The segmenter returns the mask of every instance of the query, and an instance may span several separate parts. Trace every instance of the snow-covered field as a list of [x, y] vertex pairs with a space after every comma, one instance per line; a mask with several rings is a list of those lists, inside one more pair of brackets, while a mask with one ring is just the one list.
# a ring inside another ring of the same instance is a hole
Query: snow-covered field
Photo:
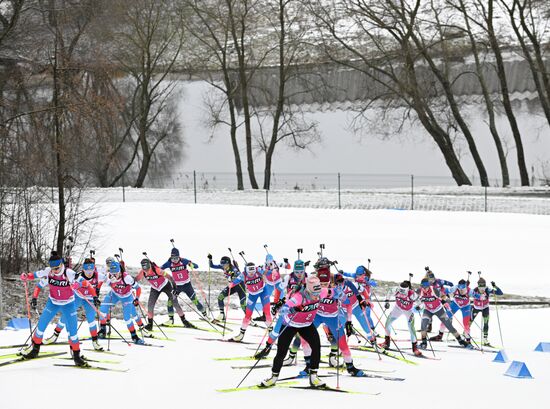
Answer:
[[[466, 405], [507, 408], [528, 406], [534, 408], [547, 408], [546, 388], [550, 383], [550, 353], [533, 352], [538, 342], [550, 340], [550, 309], [508, 309], [498, 308], [506, 352], [511, 359], [525, 361], [534, 378], [530, 381], [503, 376], [508, 364], [492, 363], [493, 354], [448, 347], [444, 344], [434, 344], [438, 360], [420, 360], [414, 365], [364, 352], [353, 351], [356, 366], [369, 370], [395, 371], [385, 375], [406, 378], [402, 382], [373, 379], [353, 379], [344, 374], [339, 381], [343, 389], [381, 394], [376, 396], [278, 388], [270, 390], [221, 393], [215, 390], [235, 387], [247, 371], [233, 366], [254, 364], [249, 360], [220, 361], [213, 358], [251, 356], [251, 345], [201, 341], [196, 337], [221, 338], [220, 334], [184, 329], [170, 329], [167, 334], [176, 341], [152, 340], [163, 348], [128, 346], [120, 341], [111, 341], [111, 350], [126, 355], [119, 357], [84, 351], [89, 358], [122, 361], [118, 364], [101, 363], [105, 367], [128, 368], [126, 373], [90, 371], [57, 367], [52, 364], [71, 362], [50, 358], [0, 368], [1, 408], [58, 408], [76, 405], [80, 408], [114, 407], [225, 406], [280, 408], [301, 405], [354, 405], [420, 408], [435, 405], [461, 409]], [[487, 279], [496, 281], [505, 293], [550, 296], [549, 262], [547, 255], [550, 219], [544, 216], [490, 213], [432, 212], [302, 209], [136, 202], [130, 203], [102, 203], [97, 209], [103, 216], [91, 244], [101, 260], [123, 246], [128, 265], [137, 266], [144, 250], [155, 260], [162, 261], [168, 257], [173, 237], [182, 255], [205, 267], [208, 251], [218, 260], [231, 247], [234, 253], [244, 250], [249, 261], [263, 262], [265, 243], [277, 259], [294, 258], [298, 247], [304, 248], [304, 259], [314, 259], [320, 243], [325, 243], [327, 257], [338, 260], [341, 268], [350, 272], [370, 258], [374, 278], [399, 281], [414, 273], [413, 281], [418, 283], [427, 264], [439, 276], [454, 282], [465, 276], [466, 270], [481, 271]], [[0, 331], [0, 345], [20, 343], [28, 336], [28, 331]], [[253, 370], [243, 385], [253, 385], [270, 374], [269, 368]], [[492, 308], [489, 340], [500, 345], [496, 310]], [[259, 343], [263, 334], [261, 328], [250, 328], [244, 340]], [[292, 376], [302, 367], [284, 368], [281, 376]], [[42, 350], [68, 351], [68, 346], [48, 346]], [[234, 309], [229, 316], [238, 320], [243, 313]], [[397, 339], [408, 339], [408, 332], [397, 331]], [[479, 338], [481, 330], [474, 324], [473, 336]], [[336, 377], [328, 377], [328, 385], [336, 386]], [[85, 323], [79, 334], [87, 335]], [[116, 328], [121, 329], [125, 326], [119, 320]], [[89, 341], [84, 341], [84, 348], [91, 348]], [[9, 353], [16, 350], [0, 350], [0, 354]], [[405, 328], [400, 319], [396, 328]], [[232, 320], [236, 332], [239, 322]], [[321, 374], [328, 374], [330, 369], [322, 369]]]
[[[252, 365], [255, 361], [247, 360], [218, 361], [214, 358], [252, 356], [251, 345], [202, 341], [196, 337], [221, 338], [221, 335], [194, 330], [180, 329], [166, 330], [174, 342], [154, 340], [151, 342], [164, 348], [129, 346], [120, 341], [111, 341], [111, 351], [127, 355], [121, 357], [85, 351], [86, 356], [93, 359], [120, 360], [120, 364], [95, 364], [115, 368], [129, 368], [127, 373], [88, 371], [70, 368], [53, 367], [53, 363], [70, 363], [70, 361], [48, 358], [0, 368], [0, 385], [3, 409], [63, 408], [75, 405], [82, 409], [102, 407], [116, 408], [121, 407], [150, 408], [179, 407], [261, 407], [267, 409], [278, 409], [305, 405], [329, 407], [344, 405], [353, 407], [422, 408], [433, 405], [443, 405], [447, 408], [459, 409], [465, 406], [509, 408], [525, 407], [536, 408], [547, 408], [547, 388], [550, 383], [550, 353], [532, 352], [540, 340], [550, 341], [549, 309], [520, 310], [499, 310], [506, 350], [510, 359], [525, 361], [534, 379], [516, 379], [503, 375], [509, 364], [493, 363], [494, 354], [448, 347], [446, 344], [434, 343], [438, 360], [417, 360], [416, 366], [385, 357], [380, 361], [374, 353], [352, 351], [356, 366], [368, 370], [395, 371], [381, 375], [405, 378], [404, 382], [378, 379], [340, 377], [340, 388], [350, 390], [381, 394], [376, 396], [349, 394], [280, 388], [222, 393], [215, 390], [236, 387], [248, 370], [230, 367]], [[27, 331], [12, 332], [0, 331], [1, 344], [20, 343], [28, 335]], [[253, 370], [242, 385], [253, 385], [270, 375], [270, 368]], [[244, 341], [260, 342], [263, 330], [250, 327]], [[495, 343], [500, 343], [494, 309], [492, 314], [490, 339]], [[281, 377], [296, 375], [304, 363], [299, 362], [298, 366], [282, 368]], [[68, 351], [68, 346], [49, 346], [42, 349], [49, 351]], [[336, 386], [336, 377], [324, 378], [330, 386]], [[398, 337], [408, 338], [408, 332], [397, 331]], [[320, 374], [329, 374], [331, 370], [321, 369]], [[298, 380], [299, 385], [307, 385], [307, 380]], [[260, 363], [271, 364], [272, 352], [270, 358]], [[232, 316], [237, 317], [243, 313], [233, 311]], [[91, 348], [88, 340], [82, 347]], [[119, 321], [116, 326], [121, 329], [124, 324]], [[408, 346], [408, 342], [399, 342], [401, 346]], [[82, 335], [87, 334], [83, 324]], [[324, 347], [323, 355], [329, 353]]]
[[383, 210], [351, 210], [272, 208], [244, 206], [202, 205], [165, 203], [104, 203], [97, 210], [104, 215], [92, 245], [101, 261], [122, 246], [127, 263], [137, 267], [145, 250], [154, 261], [164, 261], [169, 257], [171, 245], [169, 240], [173, 238], [182, 255], [205, 267], [209, 251], [217, 259], [228, 253], [228, 247], [232, 248], [235, 257], [241, 262], [237, 252], [244, 251], [248, 260], [262, 263], [265, 256], [263, 245], [267, 244], [276, 259], [295, 258], [297, 248], [304, 248], [304, 259], [315, 260], [320, 242], [325, 244], [327, 258], [338, 260], [340, 269], [351, 272], [370, 258], [374, 277], [386, 280], [401, 281], [413, 272], [415, 282], [419, 282], [426, 266], [430, 266], [436, 276], [453, 281], [466, 277], [466, 271], [482, 272], [489, 281], [494, 280], [507, 293], [537, 296], [550, 296], [550, 261], [547, 256], [550, 233], [550, 217], [533, 215], [465, 212], [426, 212]]

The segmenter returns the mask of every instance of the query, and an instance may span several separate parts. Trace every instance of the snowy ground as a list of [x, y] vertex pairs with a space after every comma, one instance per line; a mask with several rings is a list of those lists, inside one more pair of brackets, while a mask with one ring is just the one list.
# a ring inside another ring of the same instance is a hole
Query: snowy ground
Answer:
[[488, 213], [395, 211], [391, 210], [347, 210], [272, 208], [241, 206], [197, 205], [166, 203], [103, 203], [97, 211], [104, 215], [90, 248], [96, 248], [98, 257], [101, 261], [123, 246], [127, 264], [138, 267], [144, 250], [154, 260], [161, 263], [168, 258], [171, 246], [169, 239], [173, 238], [182, 255], [193, 260], [204, 269], [209, 251], [218, 260], [232, 248], [234, 256], [241, 262], [237, 252], [243, 250], [250, 261], [262, 262], [265, 255], [263, 245], [267, 244], [276, 259], [295, 258], [297, 248], [304, 248], [303, 259], [316, 259], [320, 242], [326, 245], [326, 256], [339, 262], [339, 268], [354, 272], [357, 265], [366, 264], [369, 257], [375, 278], [400, 282], [413, 272], [413, 281], [419, 282], [426, 266], [430, 266], [437, 276], [452, 281], [466, 277], [466, 271], [482, 272], [489, 281], [494, 280], [507, 293], [536, 296], [550, 296], [550, 278], [547, 240], [550, 235], [550, 218], [546, 216]]
[[[91, 245], [101, 260], [123, 246], [125, 259], [130, 266], [138, 266], [142, 250], [159, 262], [167, 259], [171, 246], [169, 239], [174, 238], [183, 256], [193, 260], [204, 268], [208, 251], [218, 260], [231, 247], [234, 253], [244, 250], [248, 259], [261, 262], [265, 254], [263, 245], [267, 244], [277, 259], [294, 258], [297, 247], [304, 248], [304, 259], [315, 259], [319, 243], [325, 243], [327, 257], [338, 260], [341, 268], [351, 271], [371, 258], [374, 278], [399, 281], [414, 273], [414, 282], [419, 282], [425, 266], [429, 265], [438, 276], [454, 281], [465, 276], [465, 270], [481, 271], [488, 280], [495, 280], [505, 292], [526, 295], [550, 296], [550, 279], [548, 275], [547, 240], [550, 229], [550, 218], [544, 216], [490, 213], [432, 212], [301, 209], [161, 203], [103, 203], [97, 209], [103, 215]], [[218, 361], [213, 358], [252, 356], [251, 345], [201, 341], [196, 337], [221, 338], [220, 334], [184, 329], [170, 329], [168, 333], [175, 341], [152, 340], [164, 348], [127, 346], [120, 341], [111, 341], [111, 351], [127, 354], [121, 358], [85, 351], [90, 358], [120, 360], [120, 364], [100, 364], [104, 366], [129, 369], [127, 373], [101, 372], [55, 367], [54, 363], [71, 362], [50, 358], [0, 368], [1, 408], [57, 408], [76, 404], [80, 408], [94, 408], [98, 405], [144, 407], [163, 407], [177, 405], [242, 405], [247, 402], [267, 408], [278, 408], [301, 404], [344, 404], [379, 405], [385, 407], [424, 407], [435, 404], [459, 409], [466, 405], [489, 405], [502, 408], [523, 406], [528, 396], [532, 408], [546, 407], [546, 389], [550, 382], [550, 353], [532, 352], [539, 341], [550, 341], [549, 309], [498, 309], [505, 346], [510, 359], [525, 361], [535, 380], [514, 379], [503, 375], [508, 365], [492, 363], [493, 354], [434, 345], [441, 360], [418, 360], [418, 366], [383, 357], [380, 362], [375, 354], [353, 351], [356, 365], [364, 369], [395, 371], [386, 375], [406, 378], [404, 382], [340, 377], [340, 386], [345, 389], [367, 392], [381, 392], [378, 396], [343, 394], [277, 388], [272, 390], [219, 393], [217, 389], [235, 387], [247, 371], [230, 366], [252, 364], [252, 361]], [[22, 343], [28, 332], [0, 331], [0, 345]], [[501, 345], [495, 309], [491, 313], [490, 341]], [[243, 385], [253, 385], [270, 374], [267, 368], [253, 371]], [[244, 340], [260, 343], [262, 329], [250, 328]], [[300, 366], [284, 369], [281, 376], [289, 376], [299, 371]], [[43, 350], [68, 351], [68, 346], [49, 346]], [[397, 339], [408, 339], [408, 332], [397, 331]], [[233, 309], [230, 316], [238, 320], [243, 313]], [[479, 328], [473, 325], [473, 335], [479, 339]], [[336, 386], [336, 377], [329, 377], [328, 384]], [[88, 335], [84, 324], [80, 334]], [[123, 324], [119, 321], [116, 328], [123, 329]], [[235, 332], [239, 322], [233, 320]], [[91, 347], [86, 340], [83, 348]], [[16, 351], [7, 349], [0, 354]], [[397, 327], [404, 328], [402, 320]]]
[[[214, 358], [251, 356], [251, 345], [201, 341], [196, 337], [221, 338], [218, 334], [186, 329], [169, 329], [167, 335], [177, 341], [152, 341], [164, 348], [129, 346], [120, 341], [111, 341], [111, 351], [127, 354], [121, 357], [84, 351], [89, 358], [97, 359], [120, 360], [120, 364], [100, 364], [106, 367], [130, 369], [126, 373], [87, 371], [70, 368], [53, 367], [53, 363], [70, 363], [61, 359], [49, 358], [0, 368], [2, 408], [11, 409], [59, 408], [74, 405], [84, 409], [107, 405], [111, 407], [134, 407], [138, 408], [188, 406], [212, 407], [219, 405], [231, 407], [256, 405], [267, 409], [302, 405], [320, 405], [351, 404], [392, 408], [404, 406], [414, 408], [435, 404], [450, 408], [462, 408], [465, 404], [504, 408], [524, 407], [527, 398], [532, 408], [546, 408], [546, 394], [550, 379], [550, 353], [533, 352], [538, 341], [550, 341], [550, 325], [548, 321], [549, 309], [518, 310], [508, 309], [499, 311], [507, 353], [512, 360], [525, 361], [534, 379], [528, 380], [511, 378], [503, 375], [509, 365], [491, 362], [495, 354], [447, 347], [444, 343], [434, 343], [438, 360], [417, 360], [418, 366], [383, 357], [381, 361], [372, 353], [353, 351], [355, 364], [363, 369], [393, 371], [384, 375], [405, 378], [402, 382], [389, 381], [378, 379], [355, 379], [345, 375], [339, 378], [341, 389], [372, 393], [381, 392], [378, 396], [347, 394], [278, 388], [262, 391], [255, 390], [220, 394], [217, 389], [234, 388], [248, 370], [230, 368], [234, 366], [254, 364], [249, 360], [218, 361]], [[29, 332], [0, 331], [0, 341], [3, 345], [22, 342]], [[242, 385], [253, 385], [270, 375], [270, 368], [253, 370]], [[500, 343], [495, 310], [492, 314], [490, 339], [495, 343]], [[259, 343], [262, 335], [262, 329], [250, 328], [244, 340]], [[296, 375], [303, 365], [300, 361], [298, 366], [283, 368], [282, 377]], [[49, 351], [68, 351], [68, 346], [49, 346], [42, 349]], [[336, 376], [325, 378], [329, 385], [336, 386]], [[408, 338], [408, 332], [397, 331], [397, 337]], [[271, 364], [274, 350], [270, 358], [261, 363]], [[233, 317], [237, 318], [241, 313], [232, 310]], [[328, 374], [330, 369], [321, 369], [319, 373]], [[87, 336], [84, 324], [80, 334]], [[89, 341], [85, 341], [83, 347], [90, 348]], [[399, 342], [400, 346], [408, 346], [408, 342]], [[306, 385], [307, 380], [299, 380], [299, 384]], [[122, 322], [117, 322], [117, 328], [122, 329]], [[235, 330], [239, 321], [233, 321]], [[16, 350], [1, 350], [6, 353]], [[329, 353], [325, 347], [323, 354]]]

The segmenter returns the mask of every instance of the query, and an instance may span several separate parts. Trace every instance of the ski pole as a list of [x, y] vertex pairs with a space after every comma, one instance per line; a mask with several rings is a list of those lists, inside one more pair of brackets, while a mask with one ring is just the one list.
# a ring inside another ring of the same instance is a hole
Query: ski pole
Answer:
[[[145, 314], [143, 309], [142, 306], [141, 302], [137, 299], [134, 291], [132, 291], [132, 293], [134, 297], [134, 299], [138, 301], [138, 306], [141, 313], [142, 317], [147, 317], [148, 319], [148, 315]], [[162, 329], [156, 322], [153, 318], [151, 318], [152, 322], [156, 325], [166, 339], [168, 339], [167, 335], [166, 335]], [[142, 337], [144, 337], [143, 334], [143, 330], [142, 333]]]
[[498, 323], [500, 336], [502, 347], [503, 348], [505, 347], [502, 334], [500, 321], [499, 316], [497, 300], [497, 296], [495, 291], [493, 287], [493, 292], [494, 298], [495, 308], [497, 316], [497, 321]]
[[215, 330], [219, 333], [221, 334], [221, 333], [218, 328], [217, 328], [209, 321], [202, 316], [192, 305], [187, 302], [182, 298], [179, 298], [179, 294], [176, 296], [177, 300], [182, 302], [186, 305], [194, 312], [198, 315], [199, 319], [206, 322], [207, 323]]
[[325, 244], [321, 244], [319, 245], [320, 249], [320, 257], [323, 257], [323, 251], [325, 248]]
[[303, 254], [303, 250], [302, 248], [298, 248], [297, 251], [297, 256], [298, 260], [301, 260], [301, 254]]
[[[404, 355], [399, 347], [396, 342], [394, 338], [390, 337], [390, 339], [394, 344], [397, 350], [404, 359], [405, 359]], [[379, 319], [380, 323], [386, 332], [386, 328], [384, 324], [383, 325]], [[378, 318], [378, 317], [375, 311], [373, 310], [372, 309], [373, 314]], [[374, 296], [374, 291], [373, 294]], [[395, 333], [395, 330], [394, 331]]]
[[214, 318], [213, 313], [205, 293], [203, 289], [202, 283], [200, 279], [196, 273], [193, 264], [194, 263], [190, 261], [189, 265], [191, 270], [192, 274], [199, 286], [199, 290], [200, 290], [205, 302], [206, 303], [212, 317], [213, 320]]
[[[263, 358], [258, 358], [255, 363], [241, 380], [236, 387], [237, 388], [241, 387], [240, 386], [252, 371], [258, 364], [262, 359]], [[290, 325], [292, 321], [292, 318], [286, 326], [285, 326], [276, 339], [278, 340], [283, 333]]]
[[266, 254], [269, 254], [268, 247], [267, 243], [266, 245], [265, 243], [263, 246], [266, 252]]
[[[111, 325], [110, 318], [109, 321], [109, 326], [113, 329], [114, 329], [117, 334], [119, 335], [122, 340], [130, 346], [133, 345], [126, 340], [118, 330]], [[105, 316], [105, 314], [100, 312], [87, 298], [83, 297], [83, 298], [94, 310], [98, 315], [99, 316], [100, 315]], [[110, 335], [109, 333], [109, 337], [108, 341], [110, 341]], [[112, 305], [113, 304], [111, 304], [110, 309]]]
[[28, 292], [27, 279], [23, 280], [25, 291], [26, 306], [27, 312], [27, 316], [29, 325], [30, 337], [32, 337], [32, 328], [31, 317], [29, 299]]

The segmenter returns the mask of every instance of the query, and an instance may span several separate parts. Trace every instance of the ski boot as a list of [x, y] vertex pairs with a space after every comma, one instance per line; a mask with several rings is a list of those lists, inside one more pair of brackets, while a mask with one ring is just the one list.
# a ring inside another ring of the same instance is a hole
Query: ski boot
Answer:
[[467, 341], [461, 337], [459, 336], [457, 339], [460, 345], [464, 347], [465, 348], [469, 349], [473, 349], [473, 346]]
[[161, 325], [165, 326], [169, 326], [168, 327], [174, 326], [174, 317], [173, 315], [169, 315], [168, 320]]
[[252, 320], [255, 321], [260, 322], [264, 322], [266, 321], [266, 317], [265, 314], [262, 314], [262, 316], [257, 317]]
[[54, 332], [50, 337], [45, 339], [43, 342], [44, 345], [47, 345], [52, 344], [56, 342], [60, 334], [61, 333], [55, 330], [54, 331]]
[[151, 335], [151, 333], [147, 330], [145, 326], [141, 325], [143, 326], [139, 326], [139, 329], [143, 337], [150, 337]]
[[92, 343], [94, 350], [99, 351], [104, 351], [103, 347], [99, 344], [97, 336], [96, 337], [92, 337]]
[[262, 359], [268, 356], [271, 350], [272, 346], [272, 344], [266, 343], [266, 346], [261, 350], [254, 355], [254, 358], [257, 359]]
[[273, 375], [269, 378], [262, 381], [261, 382], [259, 386], [263, 388], [274, 387], [278, 379], [278, 374], [274, 373], [271, 374]]
[[353, 362], [349, 362], [351, 363], [347, 363], [346, 366], [347, 371], [351, 376], [356, 377], [362, 377], [366, 374], [361, 370], [359, 369], [354, 366]]
[[380, 343], [379, 346], [380, 348], [389, 349], [391, 345], [391, 340], [390, 336], [385, 336], [384, 341], [385, 342]]
[[244, 331], [241, 327], [239, 334], [230, 339], [232, 340], [230, 341], [237, 342], [241, 342], [243, 340], [245, 333], [245, 329]]
[[71, 349], [72, 353], [73, 360], [76, 366], [83, 367], [88, 367], [90, 366], [88, 362], [86, 361], [84, 357], [80, 355], [80, 350], [72, 350]]
[[284, 359], [283, 364], [283, 366], [289, 366], [294, 364], [296, 357], [296, 352], [290, 350], [288, 356]]
[[310, 363], [311, 359], [310, 356], [304, 356], [304, 358], [306, 365], [304, 369], [299, 372], [299, 377], [305, 377], [309, 375], [310, 375], [311, 371], [310, 367]]
[[339, 366], [338, 358], [337, 353], [332, 350], [331, 351], [329, 355], [329, 366], [335, 368]]
[[484, 334], [482, 341], [482, 346], [493, 347], [488, 340], [488, 337], [485, 335]]
[[181, 318], [182, 323], [185, 328], [189, 328], [196, 329], [197, 327], [190, 322], [184, 316], [179, 317]]
[[37, 357], [39, 353], [40, 349], [40, 344], [37, 344], [33, 342], [29, 345], [24, 348], [20, 351], [20, 355], [25, 359], [32, 359]]
[[417, 342], [412, 342], [412, 353], [416, 356], [423, 356], [422, 352], [418, 349], [417, 344]]
[[145, 330], [148, 331], [152, 331], [153, 329], [153, 320], [152, 318], [148, 318], [148, 322], [144, 327]]
[[426, 350], [427, 348], [427, 339], [425, 338], [423, 338], [418, 346], [419, 349]]
[[106, 328], [106, 324], [100, 324], [100, 328], [97, 335], [99, 339], [105, 339], [106, 337], [107, 330]]
[[429, 340], [431, 341], [438, 342], [442, 341], [443, 337], [443, 332], [439, 331], [438, 335], [430, 337]]
[[138, 336], [135, 331], [131, 333], [132, 341], [136, 344], [141, 345], [145, 344], [144, 340], [138, 337]]
[[225, 313], [222, 311], [221, 310], [219, 314], [215, 319], [215, 321], [221, 323], [225, 322], [226, 318], [225, 320]]
[[326, 387], [326, 383], [321, 380], [318, 376], [317, 374], [317, 370], [311, 370], [309, 376], [309, 378], [310, 386], [314, 388], [322, 388]]

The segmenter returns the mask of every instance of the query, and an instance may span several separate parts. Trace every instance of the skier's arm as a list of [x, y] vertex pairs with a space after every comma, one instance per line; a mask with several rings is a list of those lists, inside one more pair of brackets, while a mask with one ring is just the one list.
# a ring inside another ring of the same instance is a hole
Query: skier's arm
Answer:
[[491, 294], [492, 293], [499, 296], [503, 295], [503, 293], [501, 289], [496, 285], [494, 281], [491, 282], [491, 283], [493, 287], [491, 290]]

